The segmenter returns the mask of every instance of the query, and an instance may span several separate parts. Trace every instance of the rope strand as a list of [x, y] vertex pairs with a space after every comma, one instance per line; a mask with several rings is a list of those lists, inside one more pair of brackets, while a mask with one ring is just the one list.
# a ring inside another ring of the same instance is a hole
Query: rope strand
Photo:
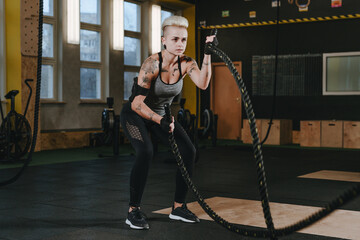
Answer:
[[360, 194], [360, 183], [347, 190], [341, 195], [329, 203], [321, 210], [309, 216], [304, 219], [286, 227], [278, 229], [275, 229], [272, 218], [270, 209], [265, 170], [262, 152], [262, 146], [259, 139], [255, 116], [250, 98], [243, 80], [237, 71], [229, 57], [219, 49], [212, 45], [210, 45], [211, 51], [220, 57], [223, 62], [227, 65], [235, 80], [241, 93], [242, 99], [245, 106], [245, 111], [249, 120], [250, 129], [253, 142], [253, 149], [257, 172], [258, 183], [265, 222], [267, 226], [267, 230], [261, 229], [255, 230], [233, 224], [228, 222], [211, 209], [211, 208], [200, 194], [191, 179], [185, 167], [174, 138], [173, 133], [169, 135], [169, 140], [172, 151], [175, 156], [176, 162], [185, 181], [188, 186], [193, 192], [196, 197], [199, 204], [203, 209], [215, 222], [231, 231], [244, 236], [263, 238], [277, 239], [278, 236], [283, 236], [288, 235], [308, 226], [323, 218], [336, 209], [342, 206], [356, 197]]

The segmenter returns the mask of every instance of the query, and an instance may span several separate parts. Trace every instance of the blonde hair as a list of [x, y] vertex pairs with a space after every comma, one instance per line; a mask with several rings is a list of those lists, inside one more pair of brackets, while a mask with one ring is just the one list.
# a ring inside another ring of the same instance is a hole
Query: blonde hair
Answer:
[[189, 24], [187, 19], [181, 16], [171, 16], [167, 18], [166, 18], [163, 23], [162, 25], [162, 29], [164, 32], [165, 27], [170, 26], [176, 26], [183, 27], [187, 28]]

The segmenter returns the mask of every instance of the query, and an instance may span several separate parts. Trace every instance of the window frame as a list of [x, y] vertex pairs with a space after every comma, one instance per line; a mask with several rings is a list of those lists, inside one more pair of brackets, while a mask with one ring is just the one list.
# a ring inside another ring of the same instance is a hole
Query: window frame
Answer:
[[327, 70], [328, 68], [327, 63], [327, 59], [333, 57], [343, 57], [360, 56], [360, 51], [355, 51], [353, 52], [345, 52], [327, 53], [323, 53], [323, 62], [322, 91], [322, 95], [325, 96], [343, 96], [356, 95], [360, 95], [360, 90], [358, 91], [328, 91], [327, 88]]
[[58, 14], [58, 0], [53, 0], [53, 16], [49, 16], [45, 15], [43, 17], [43, 24], [49, 24], [53, 25], [53, 57], [42, 57], [42, 65], [51, 65], [53, 68], [53, 98], [40, 98], [41, 103], [42, 102], [54, 102], [58, 101], [60, 97], [59, 94], [59, 88], [58, 67]]
[[[83, 68], [100, 69], [100, 98], [81, 98], [81, 93], [79, 95], [81, 103], [104, 102], [107, 95], [108, 95], [107, 84], [108, 81], [106, 80], [107, 76], [105, 66], [106, 52], [105, 54], [106, 49], [106, 45], [107, 45], [105, 41], [110, 41], [105, 35], [105, 28], [107, 28], [103, 25], [107, 22], [105, 18], [106, 12], [106, 7], [104, 1], [100, 0], [100, 25], [96, 24], [81, 22], [81, 16], [80, 19], [80, 34], [82, 29], [83, 30], [95, 31], [100, 33], [100, 58], [99, 62], [91, 61], [86, 61], [79, 59], [80, 63], [80, 69]], [[79, 47], [81, 48], [80, 43], [81, 45], [81, 35], [80, 40]], [[81, 74], [79, 77], [79, 81], [81, 81]], [[80, 86], [80, 92], [81, 92], [81, 84]]]
[[[140, 6], [140, 32], [137, 32], [126, 30], [124, 25], [124, 40], [126, 36], [127, 37], [135, 38], [140, 40], [140, 66], [126, 65], [125, 64], [125, 43], [124, 46], [124, 61], [123, 65], [124, 67], [123, 76], [124, 80], [123, 97], [123, 101], [127, 103], [128, 99], [125, 99], [125, 72], [137, 73], [138, 74], [141, 68], [141, 67], [144, 57], [143, 50], [144, 52], [144, 44], [149, 44], [149, 41], [144, 41], [144, 36], [143, 32], [144, 28], [144, 8], [142, 4], [141, 3], [129, 0], [124, 0], [124, 3], [127, 2]], [[125, 5], [124, 7], [124, 11], [125, 13]], [[124, 18], [125, 18], [125, 14], [124, 13]]]
[[[176, 11], [174, 10], [170, 10], [172, 9], [164, 8], [162, 5], [161, 7], [161, 12], [164, 11], [172, 13], [172, 16], [176, 15]], [[161, 45], [161, 50], [164, 50], [165, 49], [162, 43]], [[161, 28], [161, 37], [163, 37], [163, 31]], [[161, 26], [163, 22], [161, 20]]]

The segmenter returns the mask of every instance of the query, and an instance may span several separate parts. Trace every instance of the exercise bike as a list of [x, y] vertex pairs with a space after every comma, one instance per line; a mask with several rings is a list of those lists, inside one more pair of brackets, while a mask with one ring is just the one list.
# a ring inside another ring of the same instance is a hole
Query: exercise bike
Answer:
[[[94, 133], [90, 133], [90, 147], [106, 145], [113, 145], [113, 152], [114, 156], [119, 155], [119, 151], [120, 129], [120, 116], [115, 114], [114, 107], [113, 109], [114, 99], [111, 97], [107, 97], [107, 107], [103, 110], [101, 118], [102, 132]], [[105, 156], [99, 153], [99, 157], [105, 157]], [[120, 141], [123, 142], [123, 140]]]
[[30, 147], [32, 134], [30, 125], [28, 121], [25, 116], [28, 108], [32, 93], [32, 89], [28, 82], [32, 82], [34, 79], [26, 79], [25, 82], [30, 91], [25, 110], [24, 115], [20, 114], [15, 111], [15, 96], [20, 92], [17, 90], [12, 90], [8, 92], [5, 96], [5, 98], [11, 101], [11, 108], [7, 115], [4, 117], [2, 108], [0, 108], [1, 112], [2, 122], [0, 126], [0, 161], [11, 161], [21, 159], [28, 151]]
[[194, 143], [195, 139], [195, 124], [196, 116], [189, 111], [189, 110], [184, 107], [186, 100], [185, 98], [181, 98], [180, 101], [180, 109], [177, 114], [177, 120], [184, 129], [185, 131], [188, 135], [193, 143]]
[[213, 113], [212, 110], [208, 109], [205, 109], [203, 113], [204, 128], [199, 131], [199, 137], [205, 139], [206, 139], [211, 136], [212, 144], [215, 148], [217, 141], [217, 131], [218, 115]]

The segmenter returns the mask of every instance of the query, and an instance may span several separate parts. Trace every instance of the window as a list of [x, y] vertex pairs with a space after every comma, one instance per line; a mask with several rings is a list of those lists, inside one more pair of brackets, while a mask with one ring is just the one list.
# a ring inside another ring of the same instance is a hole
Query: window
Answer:
[[170, 11], [162, 10], [161, 11], [161, 24], [163, 23], [165, 19], [169, 17], [174, 15], [174, 13]]
[[41, 91], [40, 95], [42, 99], [49, 99], [54, 100], [58, 98], [56, 89], [57, 83], [57, 79], [56, 75], [57, 71], [57, 40], [56, 11], [56, 0], [44, 0], [43, 5], [44, 6], [43, 11], [43, 19], [42, 54], [42, 68], [41, 75], [42, 79], [41, 84]]
[[[174, 13], [170, 11], [162, 10], [161, 11], [161, 25], [162, 25], [165, 19], [169, 17], [174, 15]], [[164, 47], [161, 43], [161, 49], [164, 50]], [[161, 29], [161, 34], [163, 37], [163, 33]]]
[[103, 33], [101, 17], [101, 0], [80, 0], [80, 20], [81, 24], [80, 35], [80, 59], [81, 63], [80, 76], [80, 99], [97, 99], [99, 100], [104, 98], [104, 89], [103, 84], [104, 74], [102, 61], [103, 59], [103, 47], [102, 39]]
[[142, 44], [141, 39], [142, 35], [141, 30], [141, 5], [134, 3], [124, 1], [124, 28], [125, 32], [124, 43], [124, 100], [128, 100], [131, 94], [131, 90], [133, 83], [133, 79], [137, 76], [141, 66], [142, 58], [141, 54]]
[[360, 95], [360, 52], [346, 52], [342, 53], [335, 53], [323, 54], [323, 95]]

